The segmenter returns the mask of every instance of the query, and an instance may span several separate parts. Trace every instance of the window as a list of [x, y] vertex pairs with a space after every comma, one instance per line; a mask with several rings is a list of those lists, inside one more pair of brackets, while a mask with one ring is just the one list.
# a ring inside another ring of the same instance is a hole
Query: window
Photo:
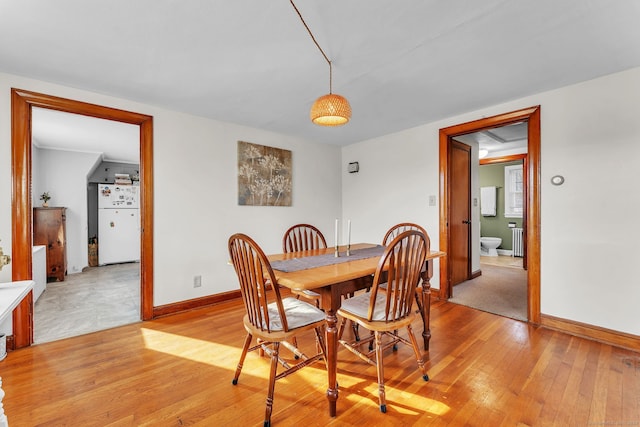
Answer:
[[505, 166], [505, 212], [503, 216], [513, 218], [522, 218], [523, 214], [523, 200], [524, 196], [523, 189], [523, 165], [515, 165], [513, 166]]

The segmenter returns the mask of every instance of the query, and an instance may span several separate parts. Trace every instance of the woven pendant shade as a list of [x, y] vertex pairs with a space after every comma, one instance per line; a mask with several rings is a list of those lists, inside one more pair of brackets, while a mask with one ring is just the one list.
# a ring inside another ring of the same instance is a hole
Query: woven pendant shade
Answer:
[[312, 106], [310, 113], [310, 117], [313, 123], [322, 126], [338, 126], [346, 124], [351, 119], [351, 108], [347, 99], [339, 95], [331, 93], [320, 97], [316, 100]]
[[294, 0], [290, 0], [290, 2], [313, 41], [323, 56], [329, 66], [329, 94], [319, 97], [312, 106], [310, 113], [311, 120], [314, 124], [322, 126], [340, 126], [345, 124], [351, 119], [351, 108], [347, 99], [342, 96], [332, 93], [332, 63], [320, 46], [293, 1]]

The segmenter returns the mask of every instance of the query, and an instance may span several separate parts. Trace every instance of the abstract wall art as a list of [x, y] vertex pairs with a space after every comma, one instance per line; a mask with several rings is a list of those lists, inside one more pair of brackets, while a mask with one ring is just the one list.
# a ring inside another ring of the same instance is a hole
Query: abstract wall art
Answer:
[[292, 198], [292, 151], [240, 141], [238, 142], [238, 204], [250, 206], [291, 206]]

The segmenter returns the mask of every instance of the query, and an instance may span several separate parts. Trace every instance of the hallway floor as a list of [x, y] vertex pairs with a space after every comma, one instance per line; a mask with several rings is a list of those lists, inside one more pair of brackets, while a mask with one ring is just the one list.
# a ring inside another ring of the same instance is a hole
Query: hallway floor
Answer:
[[111, 328], [140, 321], [140, 263], [126, 263], [97, 267], [90, 267], [81, 273], [73, 274], [65, 276], [65, 281], [47, 283], [47, 288], [34, 305], [34, 343], [38, 344]]
[[482, 267], [482, 263], [483, 264], [499, 266], [504, 267], [523, 268], [523, 257], [501, 256], [494, 257], [496, 256], [480, 256], [480, 262]]
[[508, 317], [518, 320], [527, 321], [527, 272], [522, 267], [523, 259], [509, 256], [487, 257], [481, 256], [481, 275], [473, 279], [461, 283], [453, 287], [453, 297], [448, 301], [492, 313]]

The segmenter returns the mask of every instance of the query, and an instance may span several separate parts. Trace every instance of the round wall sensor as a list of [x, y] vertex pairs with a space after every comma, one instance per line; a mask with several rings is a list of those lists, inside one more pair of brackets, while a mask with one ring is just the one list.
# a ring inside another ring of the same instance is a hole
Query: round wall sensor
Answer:
[[554, 185], [558, 186], [563, 184], [564, 182], [564, 177], [560, 175], [556, 175], [551, 178], [551, 183]]

